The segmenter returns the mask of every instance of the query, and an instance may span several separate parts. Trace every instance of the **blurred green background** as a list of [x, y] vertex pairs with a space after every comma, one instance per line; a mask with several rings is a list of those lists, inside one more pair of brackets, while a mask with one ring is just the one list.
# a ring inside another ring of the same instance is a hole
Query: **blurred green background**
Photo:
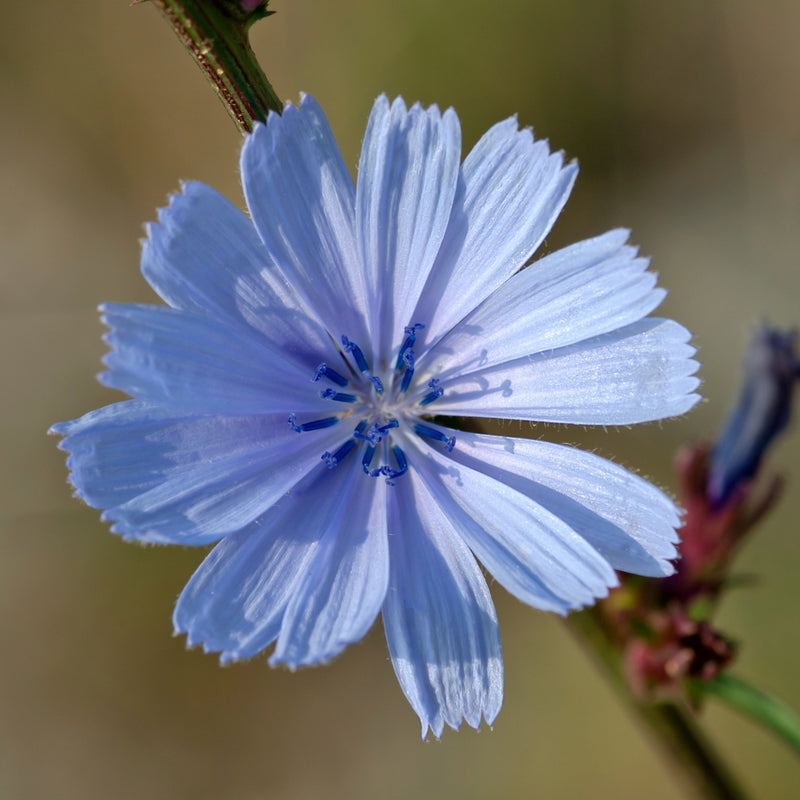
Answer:
[[[94, 308], [100, 301], [147, 302], [155, 299], [138, 272], [140, 227], [184, 177], [206, 181], [241, 203], [237, 166], [239, 136], [202, 77], [153, 7], [114, 0], [3, 2], [0, 31], [0, 366], [2, 378], [0, 466], [0, 798], [254, 800], [258, 798], [595, 798], [671, 800], [683, 793], [557, 618], [526, 608], [495, 586], [506, 664], [505, 704], [493, 730], [446, 732], [442, 742], [420, 743], [418, 722], [395, 682], [380, 625], [330, 666], [293, 673], [268, 669], [263, 658], [226, 668], [171, 634], [171, 605], [203, 554], [199, 550], [125, 545], [71, 495], [57, 441], [44, 435], [48, 426], [119, 398], [94, 381], [104, 349]], [[583, 166], [573, 197], [545, 245], [549, 250], [619, 225], [629, 226], [670, 292], [662, 310], [695, 331], [707, 400], [684, 419], [619, 431], [538, 427], [534, 434], [582, 444], [644, 473], [672, 492], [671, 460], [679, 443], [715, 435], [738, 387], [740, 354], [754, 326], [766, 318], [784, 325], [800, 322], [798, 253], [800, 200], [799, 3], [782, 2], [594, 0], [503, 1], [273, 0], [275, 16], [255, 26], [254, 47], [281, 97], [294, 100], [303, 89], [322, 101], [349, 164], [355, 166], [368, 109], [379, 92], [458, 109], [467, 150], [490, 124], [512, 113]], [[774, 451], [772, 464], [792, 476], [788, 495], [737, 560], [738, 570], [759, 576], [758, 584], [727, 597], [718, 620], [743, 646], [736, 672], [800, 708], [797, 624], [800, 559], [800, 432], [796, 428]], [[783, 747], [727, 711], [711, 705], [703, 720], [755, 798], [792, 798], [800, 777], [797, 763]]]

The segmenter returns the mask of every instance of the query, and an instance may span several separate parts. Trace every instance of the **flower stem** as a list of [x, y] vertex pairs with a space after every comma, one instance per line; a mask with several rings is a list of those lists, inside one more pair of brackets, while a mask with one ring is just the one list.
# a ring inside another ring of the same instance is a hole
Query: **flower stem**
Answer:
[[219, 0], [152, 0], [153, 4], [159, 9], [212, 85], [242, 134], [250, 132], [257, 121], [264, 121], [270, 109], [280, 113], [282, 105], [252, 52], [247, 35], [248, 13], [236, 10], [236, 4]]
[[594, 608], [570, 615], [567, 620], [568, 627], [590, 653], [605, 673], [620, 698], [661, 750], [671, 767], [671, 771], [698, 800], [746, 800], [746, 796], [723, 761], [698, 726], [689, 711], [673, 703], [648, 703], [637, 700], [630, 691], [625, 680], [621, 655], [598, 610]]

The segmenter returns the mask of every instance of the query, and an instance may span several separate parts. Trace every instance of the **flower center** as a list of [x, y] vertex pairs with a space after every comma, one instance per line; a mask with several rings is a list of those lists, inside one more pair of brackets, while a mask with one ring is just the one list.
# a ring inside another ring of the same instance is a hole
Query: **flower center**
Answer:
[[455, 446], [455, 437], [449, 437], [441, 431], [421, 421], [421, 409], [436, 401], [445, 392], [437, 378], [430, 379], [426, 385], [428, 392], [414, 402], [411, 398], [419, 388], [413, 385], [416, 363], [414, 348], [418, 331], [424, 328], [424, 324], [416, 323], [405, 328], [405, 336], [391, 373], [380, 377], [375, 375], [361, 348], [343, 334], [341, 353], [351, 377], [346, 377], [325, 363], [319, 364], [312, 378], [313, 382], [326, 381], [334, 385], [319, 390], [320, 397], [334, 403], [347, 405], [347, 409], [319, 419], [298, 423], [295, 413], [289, 416], [288, 423], [295, 432], [302, 433], [324, 429], [345, 421], [354, 425], [352, 435], [333, 453], [326, 451], [320, 456], [330, 470], [341, 463], [358, 447], [362, 447], [361, 462], [364, 474], [373, 478], [384, 477], [388, 485], [408, 471], [407, 459], [397, 440], [410, 432], [441, 443], [448, 452]]

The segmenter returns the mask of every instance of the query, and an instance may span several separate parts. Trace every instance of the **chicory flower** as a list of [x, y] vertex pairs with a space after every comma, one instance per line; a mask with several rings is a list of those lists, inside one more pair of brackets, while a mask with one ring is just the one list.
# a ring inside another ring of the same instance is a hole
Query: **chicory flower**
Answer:
[[616, 584], [615, 568], [651, 576], [671, 574], [679, 516], [671, 500], [644, 480], [590, 453], [538, 440], [458, 431], [454, 418], [472, 417], [622, 426], [682, 414], [698, 400], [689, 332], [673, 321], [647, 317], [665, 295], [621, 229], [552, 253], [523, 269], [552, 226], [569, 194], [578, 170], [510, 118], [490, 128], [462, 163], [457, 114], [378, 98], [370, 116], [354, 186], [320, 106], [308, 95], [250, 134], [241, 153], [242, 178], [250, 219], [204, 184], [187, 183], [148, 229], [141, 272], [168, 306], [108, 304], [101, 308], [111, 349], [101, 381], [133, 397], [57, 426], [77, 493], [126, 539], [191, 546], [218, 542], [183, 590], [174, 613], [175, 628], [225, 661], [249, 658], [275, 643], [269, 663], [296, 667], [326, 661], [365, 635], [381, 612], [394, 670], [426, 733], [495, 719], [502, 701], [502, 658], [495, 610], [478, 561], [509, 592], [531, 606], [563, 614], [594, 602]]

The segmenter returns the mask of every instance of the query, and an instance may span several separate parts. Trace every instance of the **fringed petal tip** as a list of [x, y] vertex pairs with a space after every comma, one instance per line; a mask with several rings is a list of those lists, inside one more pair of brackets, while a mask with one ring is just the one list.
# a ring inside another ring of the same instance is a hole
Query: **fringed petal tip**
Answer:
[[185, 637], [185, 650], [190, 650], [201, 649], [204, 655], [218, 655], [218, 660], [221, 666], [227, 666], [237, 662], [249, 660], [248, 658], [239, 656], [235, 653], [226, 651], [220, 647], [211, 645], [200, 637], [194, 635], [190, 629], [182, 629], [174, 626], [172, 636], [175, 638]]
[[[676, 564], [672, 561], [665, 561], [658, 563], [661, 570], [659, 574], [649, 577], [664, 578], [669, 577], [675, 574], [677, 570]], [[679, 561], [680, 555], [676, 548], [674, 559]]]
[[431, 719], [424, 717], [420, 717], [421, 729], [421, 737], [424, 742], [430, 742], [429, 733], [435, 742], [441, 742], [446, 727], [457, 732], [461, 730], [462, 723], [466, 722], [468, 726], [478, 733], [482, 732], [485, 728], [492, 732], [494, 723], [499, 713], [500, 707], [483, 712], [478, 711], [477, 717], [473, 715], [464, 715], [460, 720], [451, 722], [441, 718]]
[[[446, 114], [456, 114], [455, 110], [451, 107], [447, 107], [443, 113], [437, 104], [433, 103], [427, 106], [419, 101], [414, 102], [411, 106], [408, 106], [402, 95], [397, 95], [391, 100], [386, 93], [381, 93], [376, 99], [373, 104], [371, 112], [371, 116], [378, 114], [384, 114], [394, 110], [399, 116], [404, 116], [408, 114], [421, 114], [430, 113], [436, 117], [440, 117]], [[301, 93], [302, 103], [309, 95]]]
[[[217, 655], [220, 666], [229, 666], [233, 664], [251, 661], [263, 655], [263, 649], [255, 652], [226, 649], [223, 644], [209, 642], [202, 633], [196, 632], [192, 626], [181, 627], [174, 623], [172, 635], [175, 639], [185, 635], [186, 650], [201, 649], [205, 655]], [[290, 672], [295, 672], [300, 669], [325, 665], [337, 658], [346, 647], [355, 642], [344, 642], [328, 654], [318, 654], [314, 658], [298, 659], [293, 660], [279, 657], [274, 653], [266, 659], [267, 664], [274, 669], [284, 668]]]
[[254, 136], [259, 137], [265, 129], [275, 125], [279, 125], [281, 120], [298, 113], [308, 113], [323, 114], [322, 108], [318, 102], [311, 94], [301, 91], [299, 94], [299, 102], [288, 100], [284, 101], [283, 108], [281, 114], [271, 109], [268, 111], [266, 120], [262, 121], [256, 120], [253, 124], [252, 130], [245, 135], [245, 141], [251, 140]]
[[551, 146], [549, 138], [538, 138], [533, 126], [520, 123], [518, 113], [515, 113], [494, 125], [490, 132], [502, 132], [506, 138], [519, 137], [520, 142], [525, 142], [528, 147], [538, 146], [549, 156], [556, 158], [561, 168], [569, 168], [577, 173], [579, 166], [578, 159], [574, 157], [568, 160], [565, 150], [554, 150]]
[[[49, 436], [57, 436], [64, 437], [68, 436], [70, 421], [66, 421], [52, 424], [45, 433]], [[64, 444], [65, 439], [63, 439], [57, 443], [57, 447], [61, 450], [69, 452], [68, 451]]]
[[356, 643], [355, 641], [337, 642], [328, 652], [316, 652], [313, 654], [305, 654], [301, 657], [293, 657], [285, 655], [279, 655], [275, 651], [267, 660], [268, 665], [273, 668], [283, 668], [287, 669], [291, 672], [295, 672], [300, 669], [324, 665], [329, 663], [336, 659], [348, 645]]
[[550, 606], [539, 608], [534, 606], [538, 610], [549, 613], [554, 613], [560, 617], [565, 618], [574, 613], [582, 611], [595, 605], [598, 601], [608, 598], [610, 591], [618, 587], [621, 583], [615, 573], [613, 580], [609, 580], [608, 586], [603, 589], [593, 589], [590, 596], [578, 600], [566, 601], [560, 606]]

